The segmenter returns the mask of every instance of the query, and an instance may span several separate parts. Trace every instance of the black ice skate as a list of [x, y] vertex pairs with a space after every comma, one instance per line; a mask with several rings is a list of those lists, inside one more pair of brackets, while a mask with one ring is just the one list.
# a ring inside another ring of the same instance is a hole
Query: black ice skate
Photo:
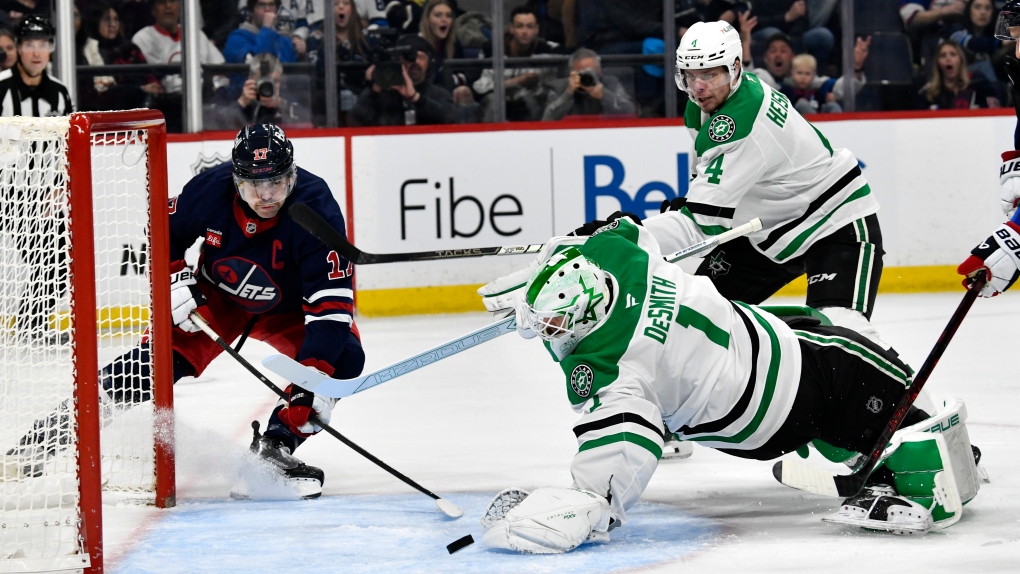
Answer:
[[[266, 463], [272, 468], [281, 472], [286, 489], [302, 499], [312, 499], [321, 496], [324, 474], [322, 470], [304, 463], [292, 455], [289, 448], [278, 439], [260, 434], [258, 421], [253, 421], [253, 439], [250, 449], [257, 459]], [[254, 490], [259, 490], [257, 485], [253, 484], [253, 476], [242, 476], [230, 493], [231, 498], [240, 499], [252, 498]]]

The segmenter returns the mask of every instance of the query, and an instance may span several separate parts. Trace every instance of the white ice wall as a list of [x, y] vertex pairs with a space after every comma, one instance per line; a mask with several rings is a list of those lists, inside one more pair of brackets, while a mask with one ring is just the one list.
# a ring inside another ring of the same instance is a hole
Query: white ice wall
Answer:
[[[532, 129], [452, 132], [381, 135], [356, 134], [346, 139], [341, 130], [322, 137], [294, 137], [298, 165], [327, 179], [346, 214], [345, 141], [350, 141], [353, 182], [354, 242], [364, 250], [379, 252], [412, 251], [542, 243], [551, 235], [566, 233], [594, 214], [601, 218], [618, 209], [654, 213], [659, 202], [683, 189], [691, 140], [685, 128], [676, 126], [618, 127], [610, 123], [587, 129]], [[815, 122], [834, 147], [849, 147], [862, 162], [867, 179], [882, 205], [880, 216], [887, 251], [886, 267], [957, 264], [978, 239], [1004, 218], [998, 208], [997, 178], [1000, 152], [1011, 148], [1015, 119], [1010, 115], [941, 118], [862, 119]], [[370, 289], [477, 284], [520, 267], [526, 259], [509, 257], [364, 267], [357, 272], [359, 289]], [[173, 195], [204, 164], [229, 158], [230, 140], [170, 143], [170, 190]]]

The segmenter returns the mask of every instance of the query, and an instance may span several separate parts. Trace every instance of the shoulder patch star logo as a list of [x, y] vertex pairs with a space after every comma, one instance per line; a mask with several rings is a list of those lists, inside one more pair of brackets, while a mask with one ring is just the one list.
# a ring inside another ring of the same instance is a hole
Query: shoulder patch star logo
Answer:
[[712, 119], [708, 129], [708, 135], [711, 140], [715, 142], [723, 142], [731, 138], [735, 132], [735, 123], [733, 119], [726, 115], [718, 115]]

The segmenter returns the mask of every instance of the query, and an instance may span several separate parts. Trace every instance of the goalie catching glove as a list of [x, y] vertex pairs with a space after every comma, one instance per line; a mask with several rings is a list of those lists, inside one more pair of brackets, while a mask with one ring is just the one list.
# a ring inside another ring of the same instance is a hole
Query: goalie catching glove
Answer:
[[[485, 307], [488, 311], [497, 312], [517, 309], [519, 303], [523, 301], [524, 288], [528, 281], [536, 270], [542, 267], [551, 256], [571, 246], [583, 244], [587, 237], [554, 237], [547, 242], [535, 260], [525, 268], [494, 280], [478, 289], [477, 293], [481, 296]], [[526, 333], [519, 329], [519, 333], [528, 338]]]
[[587, 541], [609, 542], [608, 531], [612, 522], [610, 507], [606, 499], [599, 494], [576, 488], [545, 487], [537, 489], [531, 493], [518, 489], [508, 489], [495, 496], [481, 522], [488, 528], [483, 535], [483, 544], [491, 548], [504, 549], [531, 554], [554, 554], [567, 552]]
[[976, 273], [982, 270], [986, 271], [987, 281], [979, 294], [984, 297], [992, 297], [1010, 288], [1020, 275], [1020, 226], [1009, 220], [993, 232], [991, 236], [972, 250], [971, 254], [958, 268], [958, 273], [967, 277], [963, 284], [968, 287]]
[[188, 332], [197, 332], [201, 329], [189, 319], [191, 313], [206, 305], [206, 299], [197, 286], [197, 282], [193, 272], [184, 261], [175, 261], [171, 266], [170, 284], [171, 290], [171, 311], [173, 323]]
[[324, 425], [329, 424], [332, 409], [338, 399], [321, 396], [291, 383], [285, 390], [288, 399], [281, 398], [277, 406], [283, 408], [277, 413], [280, 420], [286, 424], [293, 433], [303, 438], [311, 436], [321, 431], [323, 427], [308, 420], [313, 412], [318, 418], [318, 422]]

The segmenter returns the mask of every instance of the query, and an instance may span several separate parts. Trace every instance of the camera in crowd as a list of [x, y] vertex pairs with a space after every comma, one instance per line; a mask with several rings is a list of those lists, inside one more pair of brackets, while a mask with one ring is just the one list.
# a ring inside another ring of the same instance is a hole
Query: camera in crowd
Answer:
[[256, 82], [256, 93], [261, 98], [271, 98], [275, 96], [276, 92], [276, 88], [275, 81], [272, 76], [272, 66], [270, 62], [263, 60], [260, 64], [260, 77]]
[[598, 79], [594, 70], [590, 69], [585, 69], [578, 72], [580, 85], [586, 88], [590, 88], [594, 86], [598, 83]]
[[371, 49], [368, 60], [375, 66], [372, 76], [372, 82], [383, 90], [404, 84], [403, 68], [401, 58], [412, 61], [418, 56], [414, 48], [395, 46], [401, 31], [391, 28], [377, 28], [366, 30], [366, 39]]

